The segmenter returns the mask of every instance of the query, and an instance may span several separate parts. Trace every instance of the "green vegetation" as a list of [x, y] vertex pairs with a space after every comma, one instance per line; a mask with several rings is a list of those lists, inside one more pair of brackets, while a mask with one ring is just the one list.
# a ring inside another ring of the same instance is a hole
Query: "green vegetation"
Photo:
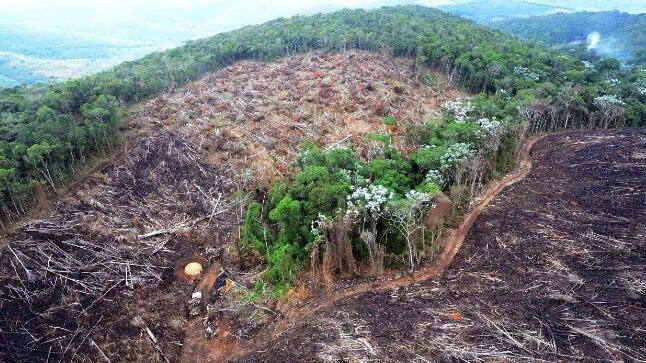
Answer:
[[397, 125], [397, 121], [394, 117], [390, 116], [389, 116], [385, 118], [384, 117], [383, 124], [387, 126], [393, 126]]
[[[117, 135], [123, 108], [196, 79], [205, 74], [243, 59], [270, 59], [314, 49], [343, 50], [353, 48], [372, 50], [388, 49], [393, 55], [417, 57], [418, 61], [445, 71], [450, 81], [474, 93], [483, 93], [473, 103], [488, 117], [529, 122], [534, 132], [562, 127], [585, 127], [646, 124], [645, 88], [646, 74], [637, 70], [627, 74], [612, 63], [588, 69], [580, 60], [562, 55], [542, 47], [532, 45], [430, 8], [415, 6], [402, 6], [369, 11], [346, 10], [330, 14], [281, 19], [191, 42], [182, 47], [150, 55], [136, 61], [124, 63], [106, 72], [58, 84], [0, 90], [0, 210], [4, 219], [23, 213], [36, 184], [46, 185], [52, 191], [93, 155], [111, 150], [118, 141]], [[384, 184], [399, 185], [411, 178], [403, 162], [395, 158], [388, 162], [388, 171], [378, 170], [386, 166], [373, 165], [374, 172]], [[317, 180], [334, 179], [336, 174], [308, 168], [308, 177]], [[308, 244], [307, 233], [284, 230], [278, 234], [277, 240], [296, 235]], [[300, 206], [310, 218], [313, 208], [305, 204]], [[305, 188], [298, 193], [312, 193]], [[334, 185], [342, 191], [343, 185]]]
[[[368, 140], [380, 142], [366, 160], [362, 159], [351, 148], [337, 147], [324, 152], [311, 142], [303, 144], [293, 166], [293, 175], [276, 183], [270, 192], [266, 208], [269, 212], [264, 216], [260, 216], [261, 206], [256, 201], [249, 205], [240, 243], [240, 250], [255, 249], [268, 266], [264, 276], [272, 288], [273, 295], [278, 298], [287, 292], [297, 273], [313, 258], [312, 249], [318, 249], [329, 238], [326, 232], [331, 225], [343, 223], [350, 231], [346, 237], [354, 256], [375, 266], [375, 250], [387, 255], [406, 255], [410, 270], [420, 262], [422, 256], [433, 248], [432, 243], [444, 221], [428, 221], [427, 216], [435, 207], [435, 200], [445, 194], [454, 197], [458, 190], [465, 202], [473, 199], [488, 180], [509, 170], [513, 163], [518, 131], [513, 124], [482, 118], [484, 111], [471, 110], [462, 115], [462, 120], [456, 120], [452, 112], [462, 112], [458, 104], [468, 108], [464, 102], [446, 103], [446, 116], [441, 120], [435, 120], [416, 130], [418, 137], [411, 145], [417, 150], [409, 155], [403, 155], [390, 145], [388, 135], [368, 135]], [[265, 238], [266, 243], [261, 243], [261, 236], [271, 236], [267, 230], [275, 231], [276, 239]], [[456, 204], [457, 209], [465, 206]]]
[[[563, 13], [525, 18], [512, 19], [500, 22], [495, 22], [490, 25], [503, 31], [526, 39], [543, 42], [577, 54], [587, 59], [591, 58], [590, 52], [586, 52], [588, 36], [595, 32], [599, 32], [599, 40], [595, 48], [595, 54], [614, 57], [626, 62], [636, 64], [646, 64], [646, 35], [644, 31], [646, 27], [646, 14], [630, 14], [614, 11], [612, 12], [595, 12]], [[574, 46], [570, 43], [580, 43]]]

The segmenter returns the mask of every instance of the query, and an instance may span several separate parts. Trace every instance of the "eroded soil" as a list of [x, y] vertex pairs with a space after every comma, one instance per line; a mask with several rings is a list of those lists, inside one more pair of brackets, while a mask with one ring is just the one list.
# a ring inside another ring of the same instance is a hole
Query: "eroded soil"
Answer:
[[646, 265], [646, 160], [643, 155], [646, 144], [646, 132], [642, 130], [569, 132], [544, 138], [535, 146], [533, 170], [525, 180], [505, 190], [479, 217], [452, 263], [440, 278], [384, 291], [369, 292], [336, 302], [312, 315], [302, 317], [304, 322], [258, 346], [257, 350], [236, 361], [248, 362], [323, 361], [391, 361], [643, 361], [646, 357]]

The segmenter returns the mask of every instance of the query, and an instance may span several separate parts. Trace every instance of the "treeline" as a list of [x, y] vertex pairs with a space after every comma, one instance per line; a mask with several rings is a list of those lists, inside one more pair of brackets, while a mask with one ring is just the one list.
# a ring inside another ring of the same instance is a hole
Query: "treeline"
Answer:
[[[109, 150], [115, 142], [123, 107], [174, 89], [205, 74], [243, 59], [269, 60], [314, 49], [345, 50], [354, 48], [377, 51], [386, 51], [399, 56], [411, 56], [446, 71], [450, 80], [473, 92], [482, 92], [490, 98], [492, 107], [486, 114], [503, 119], [521, 119], [532, 123], [536, 131], [553, 127], [639, 125], [646, 125], [645, 93], [646, 75], [635, 70], [629, 73], [620, 70], [618, 63], [607, 61], [595, 66], [587, 66], [579, 60], [530, 44], [431, 8], [415, 6], [400, 6], [369, 11], [346, 10], [330, 14], [281, 19], [191, 42], [179, 48], [152, 54], [134, 62], [127, 62], [99, 74], [58, 84], [0, 90], [0, 179], [1, 211], [5, 218], [22, 213], [35, 185], [46, 185], [53, 190], [81, 164], [96, 152]], [[605, 108], [595, 101], [600, 97], [618, 100]], [[567, 116], [567, 126], [561, 122]]]

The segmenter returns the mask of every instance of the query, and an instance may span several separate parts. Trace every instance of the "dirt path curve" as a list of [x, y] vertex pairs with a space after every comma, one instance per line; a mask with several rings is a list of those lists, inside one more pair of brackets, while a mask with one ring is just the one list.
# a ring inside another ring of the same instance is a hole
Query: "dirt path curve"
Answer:
[[[184, 344], [192, 347], [203, 346], [199, 348], [182, 351], [181, 362], [195, 362], [199, 361], [218, 362], [232, 361], [256, 350], [262, 350], [283, 334], [308, 322], [307, 317], [342, 300], [368, 292], [380, 291], [420, 283], [438, 276], [447, 268], [459, 250], [467, 236], [471, 227], [484, 209], [506, 188], [522, 180], [528, 176], [532, 169], [531, 153], [533, 146], [547, 135], [541, 135], [528, 139], [521, 150], [521, 159], [519, 168], [513, 173], [494, 183], [476, 200], [476, 204], [464, 217], [459, 226], [450, 233], [446, 240], [445, 248], [436, 262], [432, 265], [409, 274], [391, 279], [362, 283], [340, 290], [332, 292], [315, 300], [304, 306], [293, 309], [269, 332], [269, 337], [261, 333], [249, 341], [243, 344], [226, 339], [208, 342], [204, 339], [200, 342], [187, 340]], [[203, 353], [208, 352], [208, 357], [198, 356], [199, 352]]]

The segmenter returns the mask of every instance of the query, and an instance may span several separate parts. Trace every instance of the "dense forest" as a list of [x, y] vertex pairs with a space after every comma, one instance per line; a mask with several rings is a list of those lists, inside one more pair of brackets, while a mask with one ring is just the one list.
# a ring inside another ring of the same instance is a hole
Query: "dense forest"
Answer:
[[[646, 27], [646, 14], [635, 15], [613, 11], [611, 12], [593, 12], [563, 13], [525, 18], [520, 18], [491, 23], [492, 26], [510, 34], [526, 39], [544, 42], [545, 44], [567, 49], [588, 48], [588, 36], [594, 33], [598, 33], [598, 43], [590, 46], [603, 56], [612, 56], [628, 63], [641, 64], [646, 64], [646, 36], [643, 31]], [[583, 44], [579, 48], [577, 44]]]
[[473, 93], [481, 93], [482, 103], [480, 116], [530, 124], [534, 132], [559, 128], [581, 127], [642, 126], [646, 124], [646, 74], [641, 70], [622, 70], [618, 61], [602, 60], [593, 65], [520, 40], [430, 8], [415, 6], [403, 6], [372, 10], [346, 10], [330, 14], [279, 19], [257, 26], [252, 26], [191, 42], [179, 48], [151, 54], [139, 60], [125, 63], [99, 74], [62, 83], [0, 90], [0, 189], [3, 220], [27, 211], [29, 198], [39, 189], [55, 190], [94, 154], [111, 151], [118, 142], [118, 130], [125, 107], [198, 78], [207, 73], [243, 59], [269, 60], [314, 49], [336, 50], [359, 49], [389, 52], [397, 56], [415, 57], [418, 61], [446, 72], [449, 81]]

